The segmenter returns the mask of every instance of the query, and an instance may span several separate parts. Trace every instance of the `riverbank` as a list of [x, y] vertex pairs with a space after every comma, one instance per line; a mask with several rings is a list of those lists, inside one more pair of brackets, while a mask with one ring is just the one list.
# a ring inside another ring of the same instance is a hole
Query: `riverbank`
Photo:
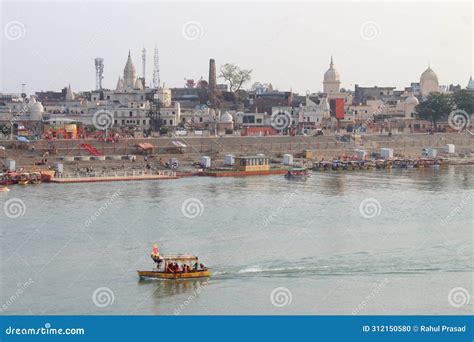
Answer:
[[[225, 154], [246, 155], [263, 153], [277, 162], [281, 161], [282, 155], [288, 153], [294, 155], [297, 163], [304, 163], [306, 159], [301, 157], [305, 151], [311, 151], [314, 160], [328, 160], [337, 159], [342, 156], [352, 156], [357, 148], [366, 150], [368, 156], [380, 152], [380, 148], [392, 148], [395, 156], [405, 158], [419, 158], [423, 148], [436, 148], [441, 153], [445, 144], [454, 144], [456, 153], [448, 155], [450, 163], [469, 163], [471, 152], [474, 142], [473, 138], [462, 133], [439, 133], [434, 135], [422, 134], [378, 135], [365, 135], [353, 138], [330, 136], [293, 136], [243, 137], [230, 136], [218, 137], [168, 137], [148, 139], [130, 139], [109, 143], [93, 140], [76, 140], [38, 141], [27, 144], [19, 142], [4, 141], [0, 143], [5, 149], [0, 151], [0, 158], [4, 161], [15, 160], [17, 168], [31, 169], [33, 165], [42, 162], [51, 167], [56, 163], [63, 163], [64, 171], [70, 173], [82, 168], [94, 168], [105, 172], [143, 170], [147, 164], [158, 170], [166, 170], [162, 165], [168, 162], [170, 158], [177, 158], [179, 164], [178, 172], [193, 173], [197, 171], [193, 164], [197, 163], [203, 155], [211, 157], [213, 166], [222, 166]], [[152, 145], [153, 149], [148, 153], [147, 160], [137, 147], [142, 141]], [[81, 146], [85, 144], [91, 146], [96, 150], [98, 155], [93, 155]], [[172, 143], [178, 141], [187, 147], [177, 150]]]

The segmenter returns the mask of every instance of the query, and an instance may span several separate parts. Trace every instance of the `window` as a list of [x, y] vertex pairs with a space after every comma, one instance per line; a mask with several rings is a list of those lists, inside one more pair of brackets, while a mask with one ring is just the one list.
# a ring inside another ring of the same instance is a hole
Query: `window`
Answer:
[[260, 118], [255, 121], [260, 124], [262, 123], [262, 119]]
[[143, 125], [146, 125], [146, 120], [143, 120]]
[[170, 119], [170, 125], [173, 125], [173, 121], [174, 120]]
[[163, 120], [165, 126], [166, 124], [167, 126], [167, 120]]
[[132, 115], [132, 111], [129, 111], [129, 117], [132, 117], [133, 113]]
[[122, 125], [126, 124], [125, 123], [125, 120], [122, 120]]
[[243, 123], [246, 124], [244, 123], [250, 124], [254, 124], [255, 122], [255, 117], [253, 116], [246, 115], [248, 116], [243, 116]]
[[117, 120], [114, 120], [114, 124], [117, 124]]
[[201, 116], [199, 119], [199, 122], [203, 122], [203, 118]]

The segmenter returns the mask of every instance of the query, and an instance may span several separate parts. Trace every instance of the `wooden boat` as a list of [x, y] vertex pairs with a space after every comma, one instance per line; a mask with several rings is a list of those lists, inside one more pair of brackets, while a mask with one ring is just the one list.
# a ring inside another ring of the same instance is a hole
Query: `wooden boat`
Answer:
[[321, 161], [314, 164], [312, 170], [317, 171], [327, 171], [331, 169], [331, 163], [327, 161]]
[[51, 181], [54, 178], [55, 172], [54, 170], [43, 170], [40, 172], [41, 176], [41, 180], [47, 182]]
[[41, 173], [37, 172], [32, 172], [30, 176], [30, 183], [33, 184], [37, 184], [41, 183]]
[[288, 171], [284, 176], [287, 179], [297, 179], [309, 177], [311, 176], [311, 172], [308, 169], [304, 168], [293, 168], [289, 170]]
[[146, 278], [167, 279], [189, 279], [209, 277], [211, 276], [209, 268], [204, 270], [187, 272], [187, 273], [182, 272], [170, 273], [159, 271], [153, 271], [155, 270], [147, 271], [137, 271], [140, 278], [142, 279]]
[[157, 265], [155, 269], [147, 271], [136, 270], [140, 279], [146, 278], [169, 279], [191, 279], [207, 277], [211, 275], [210, 269], [204, 266], [199, 260], [197, 256], [187, 254], [165, 255], [161, 255], [159, 254], [157, 245], [155, 243], [151, 256], [152, 259]]
[[30, 183], [30, 174], [28, 173], [21, 173], [19, 177], [18, 184], [23, 185], [28, 185], [26, 184]]
[[10, 185], [17, 184], [18, 182], [18, 174], [14, 172], [9, 172], [7, 173], [2, 175], [0, 182], [0, 185]]

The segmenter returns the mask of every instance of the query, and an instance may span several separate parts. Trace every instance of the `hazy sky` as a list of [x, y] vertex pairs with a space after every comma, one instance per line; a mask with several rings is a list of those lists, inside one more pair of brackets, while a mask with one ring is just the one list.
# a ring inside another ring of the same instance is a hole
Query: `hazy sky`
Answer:
[[332, 54], [344, 87], [353, 89], [355, 84], [403, 87], [417, 81], [429, 62], [438, 75], [441, 84], [459, 83], [465, 87], [472, 71], [473, 8], [470, 2], [459, 3], [421, 2], [417, 3], [333, 2], [193, 2], [189, 3], [159, 2], [39, 2], [9, 2], [0, 4], [2, 36], [1, 41], [1, 65], [0, 92], [21, 92], [21, 83], [27, 83], [27, 93], [42, 90], [58, 90], [70, 83], [74, 91], [95, 89], [94, 57], [104, 57], [104, 87], [115, 88], [118, 77], [122, 75], [129, 48], [137, 71], [141, 75], [141, 48], [147, 48], [147, 82], [152, 83], [153, 50], [156, 43], [160, 51], [160, 73], [162, 82], [171, 87], [183, 86], [185, 78], [208, 78], [208, 58], [214, 58], [218, 66], [228, 61], [253, 70], [252, 79], [248, 87], [254, 82], [270, 83], [281, 90], [292, 89], [301, 93], [322, 90], [322, 79]]

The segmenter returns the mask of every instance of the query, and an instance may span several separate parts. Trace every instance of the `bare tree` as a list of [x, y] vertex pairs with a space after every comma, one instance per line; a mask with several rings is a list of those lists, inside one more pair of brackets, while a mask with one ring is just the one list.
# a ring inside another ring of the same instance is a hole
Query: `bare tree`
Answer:
[[242, 69], [238, 66], [230, 63], [225, 63], [227, 64], [222, 65], [220, 69], [220, 73], [219, 77], [224, 79], [229, 83], [231, 92], [235, 92], [239, 91], [244, 83], [250, 81], [251, 77], [252, 70], [248, 69]]

